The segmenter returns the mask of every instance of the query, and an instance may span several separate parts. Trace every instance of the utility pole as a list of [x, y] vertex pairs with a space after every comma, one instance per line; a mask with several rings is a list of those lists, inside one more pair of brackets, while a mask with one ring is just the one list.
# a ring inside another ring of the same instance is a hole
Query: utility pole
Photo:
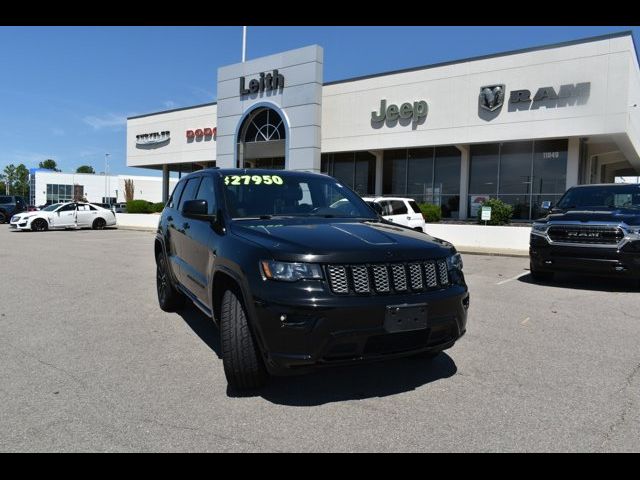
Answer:
[[108, 158], [110, 155], [109, 153], [105, 153], [105, 196], [104, 203], [109, 203], [108, 198], [109, 197], [108, 192]]

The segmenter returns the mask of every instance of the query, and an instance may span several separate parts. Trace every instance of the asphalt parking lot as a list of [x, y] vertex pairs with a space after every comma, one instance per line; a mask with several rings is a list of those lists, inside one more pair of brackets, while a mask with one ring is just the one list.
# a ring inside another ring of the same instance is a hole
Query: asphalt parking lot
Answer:
[[409, 451], [430, 452], [453, 451], [640, 451], [640, 293], [621, 281], [563, 275], [554, 285], [538, 285], [529, 280], [527, 258], [463, 255], [471, 299], [467, 334], [452, 348], [432, 360], [406, 359], [323, 371], [306, 376], [278, 378], [257, 396], [241, 397], [228, 393], [222, 366], [218, 334], [212, 322], [191, 306], [179, 314], [163, 313], [157, 305], [152, 233], [132, 230], [13, 232], [0, 224], [0, 451]]

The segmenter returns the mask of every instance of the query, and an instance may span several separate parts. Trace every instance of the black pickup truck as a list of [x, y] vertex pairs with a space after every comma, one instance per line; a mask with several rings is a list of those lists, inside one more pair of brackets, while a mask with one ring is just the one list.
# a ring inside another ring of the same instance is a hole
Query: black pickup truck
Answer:
[[12, 216], [17, 213], [20, 213], [27, 210], [27, 204], [23, 197], [19, 196], [0, 195], [0, 224], [3, 223], [9, 222]]
[[180, 308], [187, 298], [220, 326], [223, 364], [228, 383], [237, 388], [253, 388], [262, 385], [270, 374], [288, 374], [327, 366], [412, 355], [430, 357], [450, 347], [465, 333], [469, 295], [463, 274], [461, 257], [450, 243], [384, 220], [353, 191], [327, 175], [278, 170], [205, 169], [188, 175], [177, 184], [161, 216], [156, 237], [157, 289], [160, 308], [168, 312]]
[[549, 209], [549, 214], [533, 223], [530, 239], [530, 267], [532, 277], [537, 280], [551, 280], [555, 272], [572, 272], [630, 278], [640, 280], [640, 184], [602, 184], [577, 186], [569, 189], [555, 206], [543, 205]]

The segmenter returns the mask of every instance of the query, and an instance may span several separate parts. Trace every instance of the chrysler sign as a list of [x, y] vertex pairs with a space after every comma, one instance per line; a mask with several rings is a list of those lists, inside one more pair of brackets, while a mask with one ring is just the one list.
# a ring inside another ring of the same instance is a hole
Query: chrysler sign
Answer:
[[136, 135], [136, 146], [141, 146], [158, 145], [170, 141], [170, 131], [162, 131], [160, 132], [156, 132]]

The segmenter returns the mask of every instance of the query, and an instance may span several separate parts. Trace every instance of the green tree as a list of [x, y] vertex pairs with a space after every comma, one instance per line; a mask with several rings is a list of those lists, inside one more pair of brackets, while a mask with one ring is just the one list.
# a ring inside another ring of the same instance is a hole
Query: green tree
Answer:
[[4, 169], [2, 175], [2, 182], [5, 183], [8, 188], [5, 194], [12, 194], [13, 190], [13, 185], [15, 181], [16, 175], [16, 167], [12, 164], [8, 164]]
[[61, 170], [57, 168], [57, 163], [52, 159], [47, 159], [44, 161], [39, 163], [39, 168], [47, 169], [52, 170], [58, 172], [62, 171]]
[[16, 195], [20, 195], [26, 198], [29, 198], [29, 191], [30, 187], [29, 182], [29, 171], [24, 164], [19, 164], [15, 169], [15, 179], [12, 185], [12, 190]]
[[95, 171], [93, 167], [88, 165], [82, 165], [77, 168], [76, 173], [80, 173], [95, 174]]

